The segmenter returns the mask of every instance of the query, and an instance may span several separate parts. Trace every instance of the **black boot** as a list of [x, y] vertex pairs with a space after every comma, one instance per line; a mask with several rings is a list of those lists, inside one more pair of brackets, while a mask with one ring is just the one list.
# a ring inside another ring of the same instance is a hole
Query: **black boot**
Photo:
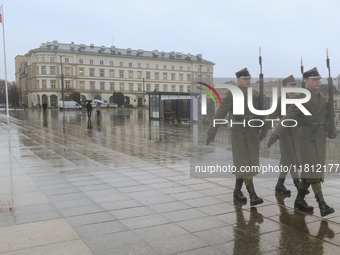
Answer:
[[247, 200], [247, 199], [243, 194], [241, 190], [243, 182], [243, 179], [241, 178], [236, 178], [236, 180], [234, 192], [234, 199], [235, 199], [241, 202], [246, 202]]
[[334, 209], [330, 207], [325, 203], [322, 192], [320, 192], [316, 194], [315, 197], [319, 205], [321, 216], [325, 216], [330, 214], [333, 213], [334, 213]]
[[275, 188], [275, 191], [279, 193], [287, 194], [287, 195], [291, 193], [291, 191], [286, 188], [284, 184], [285, 178], [279, 178]]
[[[297, 190], [299, 190], [300, 180], [301, 179], [294, 179], [293, 182]], [[305, 194], [307, 195], [311, 192], [307, 189]]]
[[263, 200], [257, 196], [256, 192], [255, 194], [254, 184], [252, 183], [246, 187], [249, 193], [250, 197], [250, 204], [251, 206], [259, 204], [262, 204], [263, 202]]
[[300, 189], [298, 189], [298, 194], [294, 203], [294, 208], [306, 211], [313, 211], [314, 208], [313, 207], [308, 205], [306, 201], [304, 199], [306, 194], [306, 190]]

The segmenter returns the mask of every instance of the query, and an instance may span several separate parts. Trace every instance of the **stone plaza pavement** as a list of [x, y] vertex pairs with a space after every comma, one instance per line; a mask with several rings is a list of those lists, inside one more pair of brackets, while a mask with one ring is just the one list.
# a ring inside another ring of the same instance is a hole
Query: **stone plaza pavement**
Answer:
[[[285, 197], [274, 195], [275, 179], [255, 177], [255, 186], [258, 195], [264, 199], [264, 203], [251, 208], [249, 204], [235, 204], [232, 198], [234, 179], [226, 178], [190, 178], [189, 167], [190, 126], [183, 124], [148, 122], [148, 110], [104, 110], [101, 119], [94, 118], [89, 122], [85, 112], [66, 112], [63, 122], [63, 114], [56, 110], [44, 112], [40, 110], [10, 111], [10, 117], [0, 114], [0, 254], [12, 255], [65, 254], [79, 255], [96, 254], [203, 254], [340, 254], [340, 179], [327, 179], [323, 185], [326, 202], [335, 208], [335, 213], [322, 219], [313, 194], [308, 195], [306, 201], [315, 207], [314, 215], [309, 215], [292, 210], [296, 192], [291, 179], [287, 178], [286, 187], [292, 190], [292, 197]], [[262, 158], [264, 162], [278, 158]], [[244, 193], [248, 196], [243, 186]]]

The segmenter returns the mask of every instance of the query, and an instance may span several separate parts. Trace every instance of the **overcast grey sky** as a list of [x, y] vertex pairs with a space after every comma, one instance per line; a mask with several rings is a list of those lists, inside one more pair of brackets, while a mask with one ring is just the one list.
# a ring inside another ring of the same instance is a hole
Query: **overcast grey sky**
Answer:
[[[316, 66], [323, 77], [328, 75], [326, 64], [326, 47], [328, 47], [331, 60], [332, 76], [340, 75], [340, 0], [325, 0], [321, 1], [311, 0], [220, 0], [173, 0], [169, 1], [159, 0], [100, 0], [94, 1], [62, 0], [52, 1], [32, 0], [28, 1], [6, 0], [1, 2], [4, 6], [7, 65], [8, 81], [15, 81], [14, 59], [16, 55], [23, 55], [31, 49], [38, 48], [42, 42], [57, 40], [64, 43], [89, 44], [112, 46], [112, 41], [116, 47], [137, 49], [181, 52], [195, 54], [201, 53], [204, 59], [215, 62], [214, 77], [234, 77], [234, 73], [246, 66], [254, 78], [259, 74], [258, 57], [260, 45], [262, 49], [264, 77], [285, 77], [291, 74], [300, 78], [300, 58], [303, 58], [305, 71]], [[0, 54], [0, 78], [4, 80], [2, 33], [1, 31]]]

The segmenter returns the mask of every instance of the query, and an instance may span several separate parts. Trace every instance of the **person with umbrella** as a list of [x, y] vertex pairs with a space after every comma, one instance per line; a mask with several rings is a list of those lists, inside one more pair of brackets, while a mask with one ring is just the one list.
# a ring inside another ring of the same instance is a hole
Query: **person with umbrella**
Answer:
[[100, 117], [101, 109], [102, 108], [101, 105], [103, 102], [100, 100], [94, 100], [94, 102], [97, 102], [96, 106], [97, 118], [99, 118]]

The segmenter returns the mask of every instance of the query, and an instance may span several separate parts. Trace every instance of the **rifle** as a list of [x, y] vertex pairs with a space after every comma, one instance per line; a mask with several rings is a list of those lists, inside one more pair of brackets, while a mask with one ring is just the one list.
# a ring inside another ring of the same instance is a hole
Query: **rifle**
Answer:
[[261, 47], [259, 47], [259, 63], [260, 67], [259, 82], [259, 90], [260, 96], [259, 101], [260, 107], [259, 107], [260, 109], [258, 110], [263, 110], [264, 106], [263, 108], [263, 81], [262, 64]]
[[302, 60], [302, 56], [301, 58], [301, 68], [302, 80], [301, 87], [304, 88], [305, 88], [305, 83], [303, 75], [304, 71], [303, 63]]
[[328, 109], [329, 118], [330, 126], [328, 130], [328, 136], [330, 139], [334, 139], [335, 134], [334, 129], [334, 98], [333, 81], [331, 77], [330, 68], [330, 60], [328, 54], [328, 47], [326, 51], [327, 57], [326, 62], [329, 74], [328, 81], [328, 92], [329, 96]]

